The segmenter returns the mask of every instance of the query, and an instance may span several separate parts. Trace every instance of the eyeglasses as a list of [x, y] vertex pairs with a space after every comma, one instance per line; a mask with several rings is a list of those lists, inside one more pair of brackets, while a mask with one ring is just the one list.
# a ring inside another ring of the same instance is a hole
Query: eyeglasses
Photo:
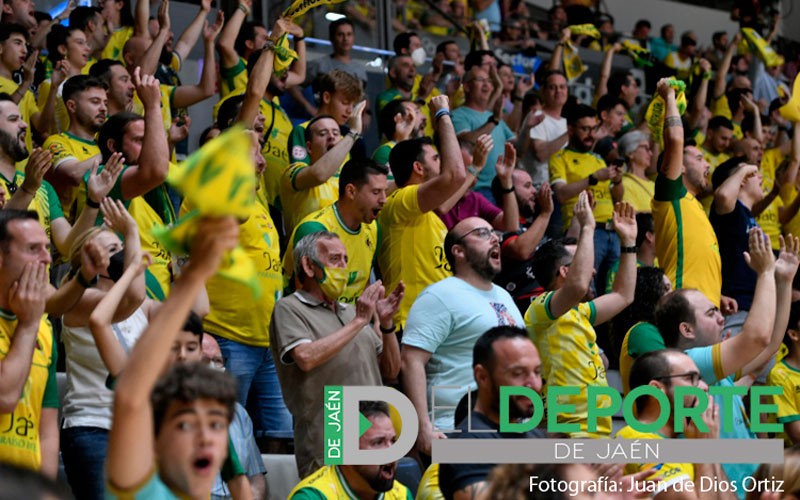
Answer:
[[660, 380], [676, 378], [684, 378], [688, 379], [693, 386], [697, 386], [701, 378], [699, 372], [694, 371], [681, 374], [669, 375], [654, 377], [655, 380]]
[[493, 229], [485, 227], [479, 227], [474, 229], [467, 232], [460, 237], [456, 239], [456, 243], [460, 243], [464, 241], [469, 234], [475, 234], [479, 238], [483, 240], [490, 240], [494, 233]]

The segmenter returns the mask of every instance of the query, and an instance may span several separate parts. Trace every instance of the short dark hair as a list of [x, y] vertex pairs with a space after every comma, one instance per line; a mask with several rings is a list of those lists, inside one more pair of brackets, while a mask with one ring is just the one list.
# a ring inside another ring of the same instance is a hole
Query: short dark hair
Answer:
[[201, 147], [211, 140], [209, 137], [213, 130], [216, 129], [221, 131], [220, 127], [215, 123], [202, 131], [199, 137], [199, 147]]
[[424, 146], [433, 146], [432, 140], [427, 137], [406, 140], [399, 142], [391, 149], [389, 160], [396, 185], [403, 188], [408, 182], [412, 174], [414, 162], [423, 161], [424, 150]]
[[88, 75], [77, 75], [67, 79], [63, 85], [62, 94], [62, 98], [64, 102], [74, 97], [75, 95], [92, 88], [99, 88], [107, 91], [107, 86], [98, 78]]
[[0, 26], [0, 44], [6, 41], [14, 34], [18, 34], [23, 36], [27, 42], [29, 38], [28, 31], [24, 27], [18, 24], [14, 23], [2, 23]]
[[335, 121], [335, 118], [330, 115], [318, 115], [310, 120], [307, 124], [304, 131], [304, 137], [306, 142], [310, 141], [312, 137], [311, 129], [314, 124], [321, 120], [326, 119], [330, 119]]
[[436, 46], [435, 53], [445, 53], [446, 51], [447, 46], [451, 45], [452, 44], [456, 44], [458, 43], [454, 40], [450, 39], [451, 40], [446, 40], [440, 43]]
[[[647, 385], [653, 380], [670, 375], [670, 364], [668, 359], [670, 354], [681, 353], [681, 351], [674, 349], [662, 349], [645, 353], [640, 355], [634, 360], [629, 377], [629, 386], [630, 390]], [[642, 412], [645, 408], [647, 402], [647, 398], [643, 397], [636, 398], [636, 408], [638, 412]]]
[[354, 158], [346, 162], [341, 170], [339, 180], [339, 198], [343, 199], [347, 184], [352, 184], [358, 189], [369, 183], [369, 175], [382, 175], [387, 176], [389, 172], [387, 168], [381, 165], [369, 158]]
[[531, 268], [538, 282], [548, 291], [552, 289], [553, 282], [564, 259], [570, 256], [569, 252], [566, 248], [567, 245], [575, 245], [577, 241], [573, 238], [560, 238], [548, 241], [539, 247], [534, 254], [531, 264]]
[[38, 221], [38, 215], [36, 211], [28, 210], [2, 209], [4, 210], [0, 210], [0, 249], [5, 253], [7, 253], [9, 249], [9, 245], [13, 237], [11, 235], [8, 228], [11, 222], [19, 220], [34, 220]]
[[497, 326], [488, 330], [479, 337], [475, 343], [473, 349], [473, 367], [481, 365], [492, 371], [494, 363], [494, 351], [493, 346], [496, 341], [504, 339], [511, 339], [520, 338], [529, 339], [528, 333], [526, 329], [518, 327], [504, 325], [506, 326]]
[[[234, 43], [234, 48], [238, 55], [242, 56], [247, 52], [247, 48], [245, 44], [248, 41], [253, 41], [255, 37], [255, 28], [264, 26], [254, 21], [245, 21], [242, 25], [238, 33]], [[261, 49], [261, 47], [256, 47], [253, 49]]]
[[376, 415], [383, 415], [390, 417], [389, 405], [383, 401], [379, 401], [359, 400], [359, 412], [367, 419]]
[[329, 24], [329, 40], [332, 42], [334, 39], [339, 27], [344, 25], [348, 25], [354, 28], [353, 21], [346, 17], [344, 17], [334, 21]]
[[135, 113], [125, 111], [116, 114], [109, 117], [103, 125], [98, 134], [98, 146], [101, 152], [103, 163], [107, 162], [111, 156], [116, 151], [111, 151], [107, 144], [109, 140], [113, 140], [118, 152], [120, 150], [125, 133], [127, 128], [130, 123], [144, 119], [142, 116]]
[[725, 94], [727, 98], [729, 107], [733, 114], [737, 113], [740, 107], [740, 101], [741, 97], [745, 96], [752, 93], [751, 89], [736, 88], [729, 90]]
[[226, 407], [228, 413], [227, 417], [229, 424], [232, 419], [234, 412], [234, 406], [237, 400], [237, 382], [231, 375], [214, 369], [201, 362], [196, 363], [181, 363], [172, 365], [165, 375], [161, 377], [151, 393], [151, 402], [153, 410], [154, 426], [155, 435], [158, 436], [170, 404], [174, 402], [189, 403], [201, 399], [211, 399]]
[[689, 32], [686, 32], [681, 35], [681, 39], [680, 44], [682, 46], [695, 46], [697, 45], [697, 41], [693, 38]]
[[594, 118], [597, 117], [597, 113], [593, 107], [583, 104], [579, 104], [572, 107], [569, 111], [567, 118], [568, 125], [574, 126], [578, 121], [584, 118], [590, 117]]
[[89, 71], [89, 75], [99, 79], [108, 87], [110, 87], [111, 71], [111, 67], [118, 66], [125, 67], [122, 62], [112, 59], [101, 59], [91, 66]]
[[69, 25], [85, 31], [88, 27], [89, 22], [94, 20], [97, 14], [101, 14], [102, 10], [97, 7], [83, 6], [78, 6], [69, 14]]
[[717, 42], [721, 40], [723, 36], [727, 35], [727, 31], [717, 31], [712, 34], [712, 41], [716, 43]]
[[620, 105], [627, 110], [627, 106], [625, 102], [621, 99], [615, 95], [609, 93], [601, 97], [597, 102], [597, 113], [598, 117], [602, 112], [608, 112], [615, 108], [616, 106]]
[[623, 86], [628, 86], [629, 80], [630, 78], [634, 78], [631, 72], [627, 70], [619, 70], [613, 72], [609, 78], [607, 85], [607, 95], [618, 97]]
[[395, 53], [399, 55], [404, 48], [407, 52], [410, 48], [411, 37], [419, 37], [417, 33], [413, 31], [407, 31], [397, 34], [393, 41], [393, 49]]
[[81, 29], [74, 26], [66, 27], [59, 24], [53, 24], [49, 33], [46, 39], [46, 45], [48, 52], [48, 58], [51, 62], [55, 63], [65, 58], [57, 49], [62, 45], [67, 45], [69, 37], [76, 31], [82, 31]]
[[411, 101], [404, 99], [396, 99], [387, 103], [380, 112], [378, 118], [378, 129], [387, 139], [392, 140], [396, 129], [396, 124], [394, 118], [399, 112], [405, 116], [405, 103], [410, 103]]
[[639, 30], [637, 29], [644, 28], [651, 29], [651, 24], [648, 20], [644, 19], [640, 19], [642, 20], [637, 21], [635, 25], [634, 30]]
[[340, 92], [344, 97], [354, 101], [362, 100], [364, 87], [362, 81], [358, 79], [355, 75], [339, 69], [334, 69], [316, 78], [315, 90], [319, 93], [319, 98], [322, 102], [322, 96], [325, 91], [332, 95]]
[[34, 11], [34, 19], [35, 19], [37, 23], [41, 23], [43, 21], [51, 21], [54, 19], [53, 18], [49, 13], [41, 11]]
[[788, 332], [789, 330], [800, 331], [800, 327], [798, 325], [800, 322], [800, 302], [793, 302], [791, 305], [789, 318], [787, 326], [787, 331], [784, 337], [783, 342], [787, 348], [792, 349], [793, 341], [789, 337]]
[[497, 59], [494, 53], [488, 50], [473, 50], [466, 55], [464, 62], [464, 68], [465, 72], [469, 72], [472, 67], [479, 66], [482, 64], [482, 60], [484, 56], [490, 56], [496, 60]]
[[635, 215], [637, 226], [636, 246], [641, 247], [646, 237], [647, 232], [654, 233], [654, 219], [652, 213], [640, 212]]
[[[743, 118], [740, 125], [742, 133], [748, 133], [753, 134], [755, 130], [755, 115], [751, 113], [746, 113]], [[761, 127], [769, 127], [772, 123], [772, 118], [768, 115], [760, 115], [761, 121]]]
[[194, 311], [190, 311], [184, 324], [181, 331], [186, 331], [191, 333], [198, 337], [198, 340], [201, 344], [202, 342], [204, 332], [203, 327], [203, 321], [201, 317], [196, 313]]
[[228, 97], [222, 101], [218, 110], [216, 123], [221, 130], [225, 130], [232, 126], [241, 109], [245, 96], [241, 94]]
[[714, 191], [718, 188], [738, 169], [740, 165], [747, 162], [747, 158], [744, 156], [737, 156], [728, 159], [719, 165], [714, 171], [712, 175], [712, 184]]
[[694, 324], [696, 320], [693, 307], [686, 296], [686, 292], [692, 289], [681, 289], [672, 291], [661, 298], [658, 303], [655, 310], [655, 323], [664, 340], [666, 347], [677, 347], [680, 340], [680, 324], [684, 322]]
[[721, 128], [725, 128], [733, 131], [734, 127], [732, 121], [728, 118], [724, 116], [717, 115], [709, 119], [707, 129], [715, 131]]

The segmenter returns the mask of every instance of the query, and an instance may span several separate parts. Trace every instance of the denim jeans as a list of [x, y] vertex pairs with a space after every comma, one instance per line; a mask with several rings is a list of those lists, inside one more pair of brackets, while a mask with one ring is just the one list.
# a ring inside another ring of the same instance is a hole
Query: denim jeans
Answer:
[[61, 453], [67, 479], [76, 500], [93, 499], [103, 500], [105, 491], [104, 464], [107, 454], [109, 430], [95, 427], [72, 427], [61, 430]]
[[239, 402], [247, 408], [253, 422], [255, 431], [284, 432], [292, 432], [293, 428], [291, 415], [285, 405], [270, 348], [249, 346], [218, 336], [214, 336], [218, 342], [225, 361], [226, 370], [236, 377], [238, 384]]
[[606, 277], [612, 265], [620, 259], [620, 243], [617, 234], [612, 230], [605, 229], [603, 223], [598, 223], [594, 235], [594, 265], [596, 272], [594, 284], [597, 297], [605, 291], [606, 285]]

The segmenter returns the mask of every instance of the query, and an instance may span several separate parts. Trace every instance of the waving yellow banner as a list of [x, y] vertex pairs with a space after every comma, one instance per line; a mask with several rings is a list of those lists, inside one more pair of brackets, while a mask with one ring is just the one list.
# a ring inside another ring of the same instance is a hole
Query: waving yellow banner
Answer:
[[283, 17], [289, 17], [290, 19], [294, 19], [302, 15], [311, 9], [323, 5], [332, 5], [340, 3], [346, 0], [297, 0], [283, 12]]

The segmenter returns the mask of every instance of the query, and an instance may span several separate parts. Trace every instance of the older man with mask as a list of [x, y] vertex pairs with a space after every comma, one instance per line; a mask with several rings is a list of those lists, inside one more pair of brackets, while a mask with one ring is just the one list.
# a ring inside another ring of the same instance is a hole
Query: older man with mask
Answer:
[[[295, 275], [299, 278], [301, 289], [276, 303], [270, 326], [270, 344], [287, 406], [294, 417], [295, 456], [300, 477], [304, 478], [323, 465], [323, 389], [325, 385], [382, 385], [382, 378], [394, 379], [399, 371], [400, 357], [393, 319], [405, 292], [402, 282], [387, 298], [381, 281], [368, 286], [353, 305], [340, 304], [337, 299], [342, 296], [348, 280], [347, 253], [344, 245], [336, 234], [324, 230], [304, 236], [296, 245], [293, 252]], [[376, 313], [379, 319], [379, 325], [369, 326]]]

